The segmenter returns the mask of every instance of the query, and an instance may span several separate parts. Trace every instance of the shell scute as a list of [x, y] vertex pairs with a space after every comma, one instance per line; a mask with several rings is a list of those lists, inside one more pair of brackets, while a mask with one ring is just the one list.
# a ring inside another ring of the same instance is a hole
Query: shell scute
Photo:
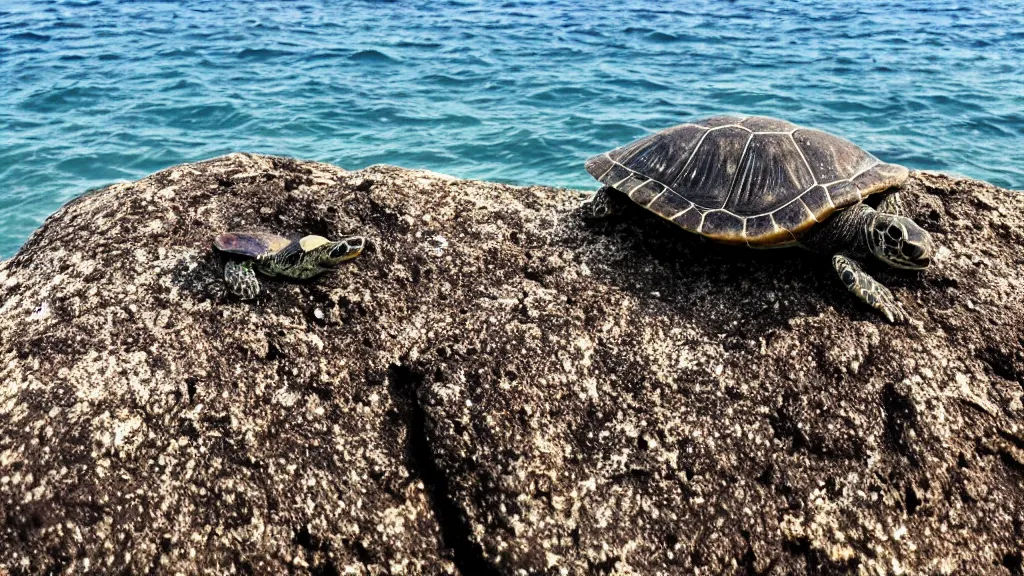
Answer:
[[691, 207], [676, 215], [672, 220], [677, 225], [691, 232], [699, 232], [703, 214], [696, 206], [691, 206]]
[[631, 169], [672, 187], [703, 136], [708, 132], [707, 128], [691, 124], [684, 124], [654, 134], [609, 152], [609, 156], [616, 162], [627, 166]]
[[643, 203], [642, 196], [638, 196], [639, 189], [643, 187], [652, 180], [637, 173], [629, 173], [631, 174], [614, 187], [628, 195], [636, 202]]
[[792, 138], [806, 160], [818, 183], [828, 183], [843, 179], [848, 179], [880, 161], [874, 156], [848, 141], [819, 130], [800, 128], [793, 133]]
[[724, 126], [735, 125], [739, 125], [744, 121], [755, 117], [746, 117], [731, 115], [721, 115], [719, 116], [715, 116], [696, 121], [693, 124], [710, 128], [718, 128]]
[[770, 213], [763, 215], [746, 218], [745, 238], [748, 243], [763, 243], [772, 238], [778, 237], [780, 233], [775, 224]]
[[220, 251], [252, 257], [257, 257], [275, 253], [279, 251], [292, 242], [288, 239], [275, 234], [262, 232], [226, 232], [217, 236], [214, 240], [214, 246]]
[[322, 236], [316, 235], [309, 235], [299, 239], [299, 244], [302, 251], [307, 252], [324, 245], [330, 243], [330, 240]]
[[679, 213], [692, 207], [692, 203], [684, 199], [666, 188], [664, 192], [653, 198], [645, 207], [666, 219], [671, 219]]
[[750, 137], [750, 133], [740, 128], [731, 126], [709, 131], [694, 151], [689, 161], [678, 176], [673, 181], [664, 183], [688, 200], [696, 204], [710, 208], [721, 208], [725, 202], [738, 169], [743, 151]]
[[863, 173], [853, 179], [853, 184], [861, 190], [863, 196], [885, 189], [898, 184], [905, 180], [909, 176], [909, 171], [903, 166], [893, 164], [881, 163], [872, 167]]
[[728, 243], [745, 243], [744, 230], [744, 218], [735, 215], [723, 210], [716, 210], [707, 213], [701, 226], [700, 233], [710, 238]]
[[755, 132], [791, 132], [799, 127], [787, 121], [774, 118], [753, 116], [742, 120], [739, 124]]
[[767, 213], [792, 200], [815, 184], [815, 179], [801, 158], [795, 144], [788, 134], [753, 134], [745, 151], [738, 175], [724, 207], [734, 213], [745, 216]]
[[827, 191], [824, 187], [819, 185], [811, 188], [800, 197], [800, 199], [814, 216], [820, 220], [820, 214], [828, 214], [833, 208]]
[[844, 207], [857, 203], [861, 200], [861, 196], [860, 189], [850, 181], [842, 181], [837, 183], [829, 185], [827, 189], [834, 206], [838, 209]]
[[629, 196], [633, 201], [640, 205], [649, 207], [650, 202], [656, 198], [663, 195], [667, 188], [663, 185], [648, 179], [645, 183], [633, 189]]
[[635, 174], [631, 170], [617, 163], [610, 163], [606, 178], [603, 181], [609, 185], [621, 190], [620, 186], [629, 178]]
[[772, 215], [778, 227], [794, 233], [800, 232], [817, 222], [806, 206], [800, 200], [796, 200], [773, 212]]

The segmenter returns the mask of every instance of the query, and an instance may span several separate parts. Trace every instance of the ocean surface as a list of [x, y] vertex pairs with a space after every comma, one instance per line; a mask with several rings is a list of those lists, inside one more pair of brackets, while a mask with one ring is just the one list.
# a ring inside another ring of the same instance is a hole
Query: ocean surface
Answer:
[[168, 166], [234, 151], [264, 152], [332, 162], [350, 170], [382, 162], [510, 183], [596, 188], [582, 167], [585, 157], [688, 119], [726, 112], [774, 115], [845, 136], [884, 159], [912, 167], [961, 173], [1015, 189], [1024, 188], [1024, 7], [1019, 0], [771, 1], [600, 2], [591, 0], [511, 1], [345, 1], [241, 2], [189, 0], [170, 2], [1, 0], [0, 5], [0, 258], [12, 255], [49, 213], [87, 189], [144, 175]]

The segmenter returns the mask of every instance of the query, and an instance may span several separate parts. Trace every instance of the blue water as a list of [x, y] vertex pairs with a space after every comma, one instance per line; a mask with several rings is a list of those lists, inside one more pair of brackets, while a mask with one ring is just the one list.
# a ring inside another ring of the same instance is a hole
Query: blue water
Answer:
[[201, 0], [170, 2], [1, 0], [0, 9], [0, 257], [10, 256], [51, 211], [88, 188], [141, 176], [170, 165], [243, 149], [328, 161], [352, 169], [383, 162], [514, 183], [594, 188], [582, 165], [587, 156], [692, 117], [731, 112], [775, 115], [842, 134], [883, 158], [917, 168], [957, 172], [1015, 188], [1024, 188], [1024, 8], [1018, 0], [877, 2], [765, 1], [596, 2], [592, 0], [367, 2], [346, 1], [236, 2]]

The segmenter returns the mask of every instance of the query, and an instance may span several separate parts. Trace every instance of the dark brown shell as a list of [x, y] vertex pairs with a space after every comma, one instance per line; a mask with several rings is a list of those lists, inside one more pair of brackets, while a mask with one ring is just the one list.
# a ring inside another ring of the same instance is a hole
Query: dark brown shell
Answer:
[[791, 244], [801, 232], [829, 217], [833, 212], [859, 202], [868, 195], [899, 184], [909, 176], [906, 167], [886, 163], [843, 138], [774, 118], [718, 116], [673, 127], [587, 160], [587, 171], [602, 183], [627, 194], [635, 202], [688, 230], [723, 242], [765, 247]]
[[281, 236], [264, 232], [226, 232], [217, 236], [214, 241], [214, 246], [219, 250], [229, 253], [252, 257], [257, 257], [277, 253], [293, 241]]

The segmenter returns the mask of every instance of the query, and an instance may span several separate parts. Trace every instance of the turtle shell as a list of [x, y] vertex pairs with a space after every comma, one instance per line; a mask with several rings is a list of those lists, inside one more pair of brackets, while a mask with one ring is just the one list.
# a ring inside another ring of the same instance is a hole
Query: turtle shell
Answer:
[[794, 244], [801, 233], [836, 211], [860, 202], [866, 196], [899, 184], [909, 176], [906, 167], [885, 163], [847, 140], [822, 131], [798, 126], [783, 120], [766, 117], [717, 116], [667, 129], [589, 159], [585, 165], [589, 173], [602, 183], [623, 192], [635, 202], [685, 229], [722, 242], [764, 247]]
[[293, 242], [289, 239], [275, 234], [264, 232], [228, 232], [218, 235], [214, 240], [214, 246], [220, 251], [254, 258], [278, 253]]

